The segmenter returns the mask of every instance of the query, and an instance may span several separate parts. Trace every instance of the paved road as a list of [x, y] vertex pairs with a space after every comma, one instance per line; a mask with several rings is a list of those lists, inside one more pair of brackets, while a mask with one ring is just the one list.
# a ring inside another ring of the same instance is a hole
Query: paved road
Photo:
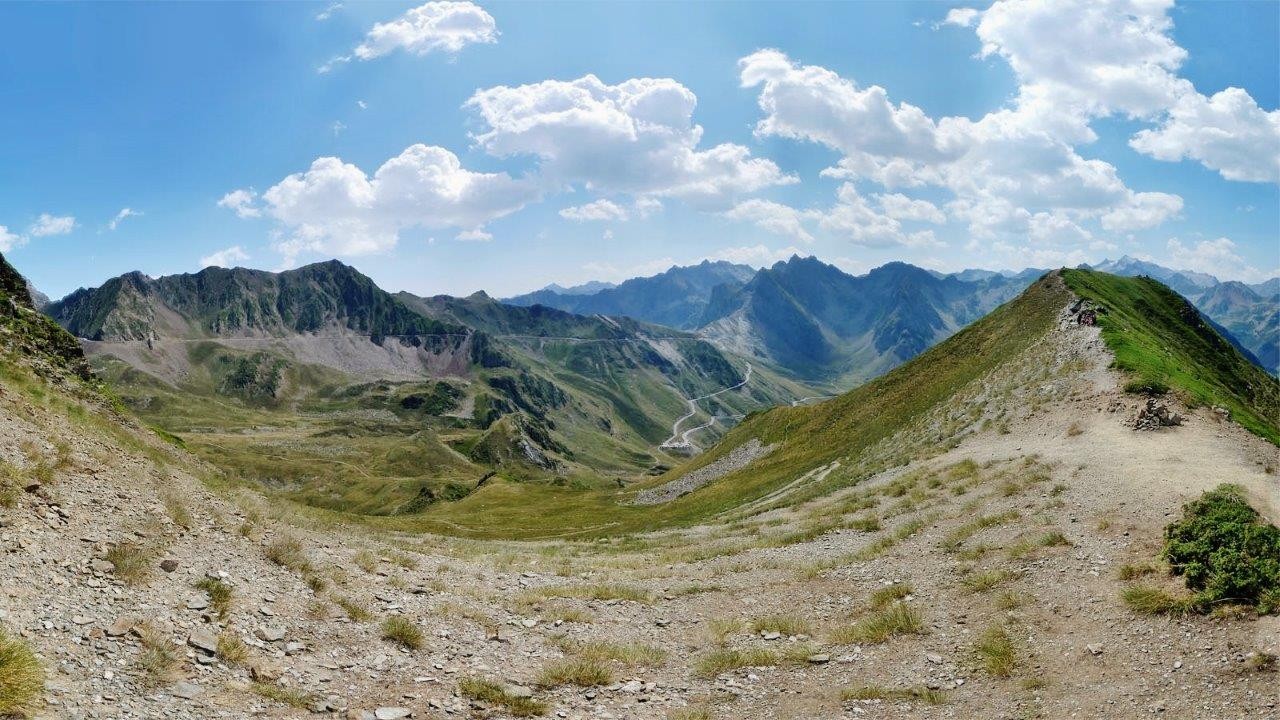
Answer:
[[747, 384], [751, 378], [753, 369], [750, 363], [746, 363], [747, 372], [743, 380], [738, 384], [695, 398], [686, 398], [689, 408], [689, 412], [675, 421], [672, 428], [672, 435], [660, 447], [667, 448], [687, 448], [692, 446], [689, 435], [712, 424], [714, 419], [700, 426], [689, 429], [682, 434], [679, 429], [682, 424], [694, 416], [699, 410], [697, 403], [702, 400], [708, 399], [729, 391], [737, 389]]

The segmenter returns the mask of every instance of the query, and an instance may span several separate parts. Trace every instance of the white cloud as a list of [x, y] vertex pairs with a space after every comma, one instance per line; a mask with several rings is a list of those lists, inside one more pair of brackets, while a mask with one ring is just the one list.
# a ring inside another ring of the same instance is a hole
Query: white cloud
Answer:
[[752, 157], [746, 146], [726, 143], [700, 150], [703, 129], [691, 121], [697, 97], [674, 79], [639, 78], [608, 86], [591, 74], [569, 82], [553, 80], [515, 87], [499, 86], [476, 92], [465, 105], [479, 114], [486, 128], [473, 136], [478, 145], [493, 156], [531, 155], [538, 158], [541, 175], [552, 185], [580, 184], [594, 191], [623, 193], [654, 198], [670, 197], [721, 205], [732, 196], [795, 181], [770, 160]]
[[261, 211], [255, 204], [257, 197], [256, 192], [251, 188], [249, 189], [237, 189], [226, 194], [217, 202], [217, 206], [232, 210], [239, 217], [243, 219], [260, 217]]
[[125, 207], [120, 210], [108, 223], [108, 228], [112, 231], [116, 230], [120, 223], [129, 217], [135, 217], [140, 216], [144, 213]]
[[663, 257], [626, 266], [619, 266], [613, 263], [594, 261], [586, 263], [581, 267], [586, 274], [585, 278], [610, 281], [620, 281], [636, 277], [647, 277], [663, 272], [678, 264], [676, 260], [669, 256]]
[[288, 262], [304, 251], [338, 255], [356, 255], [382, 252], [396, 245], [400, 231], [407, 228], [459, 228], [473, 233], [489, 221], [515, 211], [539, 197], [539, 191], [532, 183], [501, 173], [479, 173], [463, 169], [456, 155], [443, 148], [416, 144], [388, 160], [371, 177], [358, 167], [333, 157], [317, 158], [307, 171], [290, 175], [262, 194], [263, 210], [283, 226], [288, 234], [276, 244]]
[[933, 204], [925, 200], [911, 198], [902, 194], [881, 194], [875, 196], [885, 214], [890, 217], [899, 220], [909, 220], [942, 224], [946, 222], [946, 218], [943, 212]]
[[431, 1], [407, 11], [401, 17], [389, 22], [376, 24], [368, 33], [363, 43], [354, 49], [354, 56], [362, 60], [368, 60], [382, 56], [400, 48], [417, 56], [435, 52], [457, 53], [468, 45], [495, 43], [499, 35], [494, 18], [480, 6], [470, 2]]
[[329, 5], [322, 11], [315, 16], [316, 21], [326, 21], [331, 18], [334, 13], [342, 8], [343, 4], [340, 2], [334, 2]]
[[602, 234], [602, 240], [607, 241], [611, 241], [615, 238], [612, 229], [606, 229]]
[[74, 216], [56, 216], [43, 212], [27, 232], [33, 237], [40, 237], [69, 234], [77, 226]]
[[943, 22], [946, 24], [968, 27], [972, 26], [982, 12], [972, 8], [953, 8], [948, 11]]
[[334, 121], [331, 126], [334, 137], [336, 137], [342, 133], [348, 127], [340, 121]]
[[806, 243], [813, 243], [814, 237], [804, 228], [803, 221], [808, 219], [805, 214], [789, 206], [771, 201], [759, 199], [750, 199], [739, 203], [722, 214], [728, 219], [750, 222], [761, 228], [779, 235], [788, 236]]
[[1133, 137], [1130, 144], [1135, 150], [1164, 161], [1176, 161], [1186, 158], [1198, 161], [1206, 167], [1216, 170], [1226, 179], [1235, 181], [1280, 182], [1280, 110], [1263, 111], [1246, 91], [1239, 88], [1228, 88], [1209, 97], [1196, 93], [1188, 93], [1179, 98], [1158, 128], [1142, 130]]
[[13, 233], [6, 226], [0, 225], [0, 252], [9, 252], [26, 244], [28, 239], [25, 236]]
[[626, 221], [629, 216], [625, 208], [607, 199], [600, 199], [583, 205], [564, 208], [558, 212], [561, 217], [577, 222], [596, 221]]
[[1203, 240], [1187, 246], [1175, 237], [1167, 241], [1168, 256], [1167, 263], [1174, 268], [1189, 270], [1210, 274], [1222, 279], [1234, 279], [1246, 282], [1260, 282], [1277, 273], [1275, 267], [1268, 273], [1249, 265], [1236, 251], [1236, 244], [1225, 236], [1212, 240]]
[[492, 241], [493, 235], [480, 228], [476, 228], [458, 233], [455, 237], [456, 240], [470, 242], [487, 242]]
[[236, 263], [248, 260], [250, 257], [239, 245], [235, 245], [215, 252], [199, 259], [201, 268], [212, 266], [221, 267], [234, 267]]
[[1115, 231], [1128, 231], [1154, 227], [1179, 214], [1183, 207], [1183, 199], [1179, 196], [1156, 192], [1134, 193], [1129, 204], [1117, 207], [1101, 217], [1102, 228]]
[[362, 110], [366, 110], [368, 107], [367, 103], [363, 100], [357, 100], [356, 103], [358, 107]]

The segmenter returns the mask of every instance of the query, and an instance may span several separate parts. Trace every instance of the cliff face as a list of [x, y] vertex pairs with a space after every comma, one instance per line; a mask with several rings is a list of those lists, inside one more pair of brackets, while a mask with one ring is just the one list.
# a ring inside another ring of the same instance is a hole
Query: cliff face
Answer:
[[11, 361], [27, 365], [43, 376], [56, 380], [69, 375], [86, 380], [91, 379], [92, 375], [82, 350], [76, 339], [35, 308], [25, 279], [0, 254], [0, 351]]

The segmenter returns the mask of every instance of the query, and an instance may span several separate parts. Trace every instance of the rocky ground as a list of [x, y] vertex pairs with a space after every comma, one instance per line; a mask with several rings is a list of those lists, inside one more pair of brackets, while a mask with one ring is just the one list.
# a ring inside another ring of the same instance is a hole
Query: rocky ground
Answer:
[[[1047, 347], [1006, 378], [988, 378], [970, 394], [975, 429], [950, 450], [819, 499], [789, 505], [784, 494], [771, 499], [773, 509], [694, 529], [600, 543], [505, 543], [379, 534], [294, 508], [268, 505], [249, 489], [224, 487], [214, 471], [149, 434], [25, 380], [0, 384], [0, 458], [24, 486], [14, 506], [0, 508], [0, 623], [33, 644], [49, 670], [42, 718], [506, 717], [540, 712], [555, 718], [1280, 718], [1280, 675], [1266, 669], [1266, 655], [1280, 653], [1280, 618], [1231, 613], [1175, 618], [1135, 615], [1119, 598], [1131, 575], [1176, 586], [1145, 567], [1157, 559], [1162, 529], [1189, 498], [1222, 482], [1238, 482], [1272, 522], [1280, 518], [1277, 450], [1206, 409], [1178, 409], [1184, 424], [1141, 433], [1130, 428], [1140, 401], [1120, 394], [1095, 329], [1064, 326]], [[851, 469], [832, 464], [787, 490]]]

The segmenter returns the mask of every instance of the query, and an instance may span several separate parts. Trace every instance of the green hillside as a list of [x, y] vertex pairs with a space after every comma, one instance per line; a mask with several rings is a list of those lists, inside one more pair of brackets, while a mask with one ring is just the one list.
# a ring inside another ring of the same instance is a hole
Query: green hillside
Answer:
[[1131, 387], [1160, 392], [1171, 389], [1192, 405], [1213, 405], [1227, 408], [1236, 422], [1272, 442], [1280, 445], [1280, 382], [1246, 359], [1206, 321], [1190, 302], [1159, 282], [1147, 277], [1123, 277], [1087, 270], [1063, 270], [1063, 278], [1072, 291], [1100, 307], [1099, 320], [1104, 340], [1116, 357], [1115, 366], [1132, 374]]

